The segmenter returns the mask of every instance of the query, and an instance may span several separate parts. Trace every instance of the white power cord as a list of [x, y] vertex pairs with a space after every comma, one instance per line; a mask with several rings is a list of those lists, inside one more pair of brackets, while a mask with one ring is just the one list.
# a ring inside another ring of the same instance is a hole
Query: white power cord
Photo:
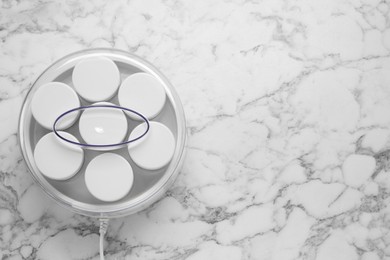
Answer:
[[104, 238], [107, 231], [108, 223], [109, 220], [107, 219], [99, 219], [100, 223], [100, 226], [99, 230], [100, 238], [99, 246], [100, 250], [99, 249], [100, 255], [100, 260], [104, 260]]

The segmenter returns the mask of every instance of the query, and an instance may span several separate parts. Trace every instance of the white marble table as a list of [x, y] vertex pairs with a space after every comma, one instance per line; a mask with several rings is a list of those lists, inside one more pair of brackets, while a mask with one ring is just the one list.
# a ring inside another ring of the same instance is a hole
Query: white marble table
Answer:
[[172, 259], [205, 260], [272, 259], [365, 260], [390, 259], [390, 67], [390, 20], [388, 0], [356, 1], [282, 1], [169, 1], [21, 1], [3, 0], [0, 6], [0, 259], [98, 259], [98, 230], [95, 220], [65, 211], [47, 198], [33, 182], [22, 159], [17, 140], [17, 120], [23, 98], [37, 76], [53, 61], [71, 52], [91, 47], [113, 47], [134, 53], [152, 62], [170, 79], [182, 99], [188, 122], [189, 139], [187, 156], [183, 170], [165, 198], [143, 213], [111, 221], [107, 236], [106, 253], [109, 259]]

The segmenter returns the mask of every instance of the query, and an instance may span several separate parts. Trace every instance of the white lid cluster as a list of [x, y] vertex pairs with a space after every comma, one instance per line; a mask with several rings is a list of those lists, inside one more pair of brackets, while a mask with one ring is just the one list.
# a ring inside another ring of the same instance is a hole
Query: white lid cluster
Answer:
[[[61, 82], [50, 82], [40, 86], [34, 94], [31, 107], [33, 116], [40, 125], [47, 129], [52, 129], [54, 121], [62, 114], [69, 110], [80, 106], [80, 99], [97, 104], [119, 105], [131, 109], [140, 113], [150, 120], [156, 119], [165, 106], [166, 100], [166, 93], [163, 84], [152, 75], [142, 72], [131, 74], [120, 84], [120, 72], [116, 64], [110, 59], [103, 57], [93, 57], [81, 61], [74, 67], [72, 75], [73, 87]], [[103, 151], [116, 149], [112, 148], [98, 148], [101, 154], [92, 159], [86, 167], [85, 174], [85, 181], [88, 191], [96, 198], [102, 201], [109, 202], [118, 200], [126, 196], [130, 191], [134, 181], [134, 175], [132, 166], [125, 158], [117, 154]], [[133, 114], [116, 109], [104, 108], [85, 109], [81, 114], [78, 126], [79, 133], [85, 143], [90, 144], [112, 144], [119, 143], [126, 139], [129, 126], [138, 125], [131, 132], [127, 140], [132, 139], [145, 131], [146, 123], [139, 123]], [[67, 143], [56, 136], [54, 132], [50, 132], [41, 138], [36, 145], [34, 152], [34, 156], [36, 164], [41, 173], [48, 178], [55, 180], [67, 180], [77, 174], [83, 165], [85, 151], [78, 146]], [[128, 146], [128, 152], [133, 162], [139, 167], [149, 170], [157, 170], [167, 165], [172, 159], [176, 144], [174, 136], [170, 129], [162, 123], [155, 121], [150, 121], [150, 128], [146, 136]], [[79, 117], [79, 112], [68, 114], [57, 123], [57, 130], [64, 130], [72, 126]], [[62, 131], [60, 135], [74, 142], [80, 142], [73, 134]], [[115, 104], [117, 99], [120, 104]], [[129, 116], [128, 120], [125, 115]]]

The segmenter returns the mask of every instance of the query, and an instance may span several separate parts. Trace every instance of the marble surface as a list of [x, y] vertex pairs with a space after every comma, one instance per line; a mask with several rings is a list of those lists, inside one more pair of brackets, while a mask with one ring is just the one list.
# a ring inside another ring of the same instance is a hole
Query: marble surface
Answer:
[[144, 212], [110, 222], [106, 243], [107, 259], [182, 259], [265, 260], [272, 259], [365, 260], [390, 259], [390, 37], [390, 2], [386, 0], [317, 0], [288, 1], [278, 0], [250, 1], [174, 1], [170, 0], [136, 1], [26, 1], [2, 0], [0, 12], [0, 259], [98, 259], [98, 228], [95, 220], [68, 212], [53, 203], [33, 182], [22, 159], [17, 140], [17, 120], [23, 98], [34, 80], [50, 63], [71, 52], [91, 47], [114, 47], [134, 53], [153, 63], [170, 79], [181, 97], [187, 117], [189, 138], [187, 157], [182, 172], [166, 197]]

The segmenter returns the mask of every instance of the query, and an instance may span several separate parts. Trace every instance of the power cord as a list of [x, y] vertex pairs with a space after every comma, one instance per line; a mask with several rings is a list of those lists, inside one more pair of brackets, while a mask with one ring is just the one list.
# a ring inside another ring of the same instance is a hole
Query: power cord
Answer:
[[104, 260], [104, 238], [107, 231], [108, 225], [109, 220], [107, 219], [99, 219], [100, 223], [99, 233], [100, 235], [100, 241], [99, 245], [100, 251], [99, 249], [100, 255], [100, 260]]

